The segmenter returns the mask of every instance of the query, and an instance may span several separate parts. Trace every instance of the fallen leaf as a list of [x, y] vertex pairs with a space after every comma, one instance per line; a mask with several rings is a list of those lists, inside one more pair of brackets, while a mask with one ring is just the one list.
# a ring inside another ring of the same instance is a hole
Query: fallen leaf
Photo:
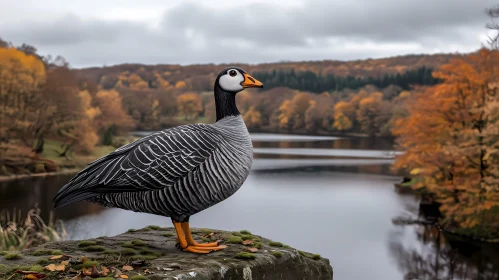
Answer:
[[83, 263], [89, 260], [88, 259], [88, 258], [84, 256], [82, 256], [81, 259], [81, 263]]
[[258, 249], [256, 248], [247, 248], [247, 250], [254, 253], [258, 251]]
[[55, 270], [56, 265], [54, 264], [50, 264], [46, 266], [43, 268], [46, 270], [52, 271], [56, 271]]
[[65, 271], [65, 265], [61, 264], [60, 265], [56, 265], [55, 268], [56, 271]]
[[41, 279], [46, 277], [46, 274], [41, 273], [33, 271], [30, 271], [16, 270], [16, 272], [24, 275], [23, 278], [24, 279], [33, 279], [33, 280], [37, 279]]
[[218, 247], [222, 249], [224, 249], [228, 247], [227, 245], [219, 245]]
[[33, 274], [26, 274], [28, 275], [24, 275], [22, 279], [36, 280], [40, 279], [38, 278]]
[[154, 272], [148, 269], [145, 269], [144, 272], [146, 274], [154, 274]]
[[69, 263], [69, 261], [67, 260], [65, 261], [61, 261], [61, 264], [64, 265], [68, 265]]
[[133, 267], [128, 265], [126, 265], [122, 267], [123, 270], [128, 271], [132, 271], [133, 269]]
[[50, 257], [49, 256], [49, 260], [54, 260], [59, 259], [63, 257], [63, 255], [55, 255]]
[[119, 277], [124, 279], [128, 279], [128, 276], [124, 274], [120, 274], [122, 275], [119, 275]]
[[82, 268], [82, 273], [83, 275], [87, 275], [88, 276], [92, 273], [90, 269], [86, 268]]
[[111, 271], [105, 266], [101, 266], [101, 272], [100, 274], [104, 276], [105, 276]]
[[249, 239], [245, 240], [241, 243], [244, 245], [249, 245], [254, 243], [254, 241]]

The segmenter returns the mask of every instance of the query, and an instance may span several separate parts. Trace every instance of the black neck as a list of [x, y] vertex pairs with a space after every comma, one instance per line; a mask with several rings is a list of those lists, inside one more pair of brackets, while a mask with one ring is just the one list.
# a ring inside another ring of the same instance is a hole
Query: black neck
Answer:
[[214, 90], [215, 101], [216, 111], [216, 122], [228, 116], [236, 116], [240, 114], [236, 106], [235, 98], [236, 94], [231, 92], [226, 91], [223, 89], [216, 83]]

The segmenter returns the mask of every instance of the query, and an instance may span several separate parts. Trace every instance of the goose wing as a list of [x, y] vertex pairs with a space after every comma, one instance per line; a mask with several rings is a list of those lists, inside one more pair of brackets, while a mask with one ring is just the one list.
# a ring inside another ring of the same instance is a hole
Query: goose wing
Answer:
[[172, 186], [179, 180], [194, 170], [211, 155], [217, 148], [221, 139], [217, 131], [209, 125], [196, 124], [181, 126], [157, 132], [119, 148], [113, 152], [91, 163], [68, 182], [57, 194], [54, 199], [54, 207], [59, 207], [97, 196], [104, 193], [131, 192], [139, 191], [156, 190]]

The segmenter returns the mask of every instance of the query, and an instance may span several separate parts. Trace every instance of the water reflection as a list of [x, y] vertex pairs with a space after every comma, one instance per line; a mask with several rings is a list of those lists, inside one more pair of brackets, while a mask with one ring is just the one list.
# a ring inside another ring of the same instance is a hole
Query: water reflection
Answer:
[[486, 280], [499, 279], [499, 246], [492, 244], [482, 244], [461, 240], [455, 237], [449, 236], [445, 237], [443, 233], [438, 230], [433, 226], [405, 226], [407, 230], [412, 232], [420, 243], [409, 244], [403, 240], [401, 233], [393, 234], [389, 244], [390, 251], [399, 268], [404, 274], [404, 279], [412, 280], [415, 279], [421, 280], [426, 279], [449, 279], [476, 280], [481, 279]]
[[[64, 174], [62, 175], [41, 177], [23, 178], [17, 180], [0, 182], [0, 210], [6, 210], [11, 211], [15, 209], [25, 213], [37, 205], [41, 209], [41, 218], [47, 221], [50, 215], [50, 211], [54, 211], [52, 199], [60, 188], [71, 179], [74, 174]], [[83, 203], [78, 205], [71, 205], [63, 209], [58, 209], [55, 213], [58, 219], [67, 220], [81, 216], [102, 211], [101, 207], [95, 204], [87, 203]]]

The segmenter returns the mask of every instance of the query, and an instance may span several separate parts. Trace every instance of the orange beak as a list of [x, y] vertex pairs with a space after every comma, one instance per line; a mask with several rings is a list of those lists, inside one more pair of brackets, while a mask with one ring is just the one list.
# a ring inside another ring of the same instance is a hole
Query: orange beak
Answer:
[[241, 84], [243, 87], [244, 88], [249, 88], [254, 87], [263, 88], [263, 84], [259, 81], [251, 76], [245, 73], [243, 75], [245, 79], [244, 80]]

